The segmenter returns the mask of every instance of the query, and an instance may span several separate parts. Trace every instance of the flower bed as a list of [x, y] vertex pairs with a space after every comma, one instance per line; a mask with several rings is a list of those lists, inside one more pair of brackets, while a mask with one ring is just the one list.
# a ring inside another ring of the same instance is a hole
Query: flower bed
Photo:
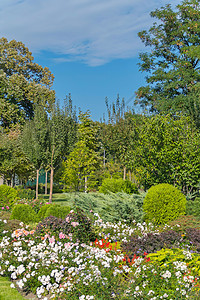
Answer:
[[[9, 277], [12, 281], [11, 286], [23, 291], [32, 292], [37, 295], [38, 299], [99, 299], [188, 299], [198, 299], [199, 291], [200, 259], [199, 253], [194, 243], [183, 237], [177, 248], [177, 243], [170, 249], [159, 249], [158, 244], [159, 236], [163, 247], [163, 237], [169, 236], [160, 233], [159, 229], [150, 224], [137, 224], [133, 222], [133, 227], [121, 222], [115, 224], [103, 222], [96, 213], [92, 225], [89, 219], [71, 212], [65, 221], [65, 232], [61, 227], [57, 233], [48, 225], [41, 230], [43, 224], [49, 224], [48, 222], [40, 224], [39, 229], [31, 230], [23, 226], [11, 233], [3, 231], [0, 246], [0, 275]], [[137, 235], [142, 244], [145, 250], [135, 254], [125, 249], [124, 245], [135, 251], [133, 247], [129, 247], [131, 240]], [[144, 244], [152, 233], [157, 237], [157, 247], [153, 255], [148, 250], [148, 244]], [[84, 240], [80, 240], [83, 227], [82, 221], [86, 223], [88, 232], [88, 240], [84, 231]], [[171, 232], [174, 228], [167, 226], [162, 231]], [[200, 237], [195, 233], [195, 241]], [[53, 224], [57, 224], [54, 219]], [[4, 223], [2, 219], [0, 223]], [[178, 233], [175, 237], [179, 237]]]

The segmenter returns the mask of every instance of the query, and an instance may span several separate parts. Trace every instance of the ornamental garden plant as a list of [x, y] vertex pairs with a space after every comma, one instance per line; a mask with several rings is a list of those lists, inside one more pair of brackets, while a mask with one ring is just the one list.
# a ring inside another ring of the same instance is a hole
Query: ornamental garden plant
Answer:
[[[198, 299], [200, 295], [200, 285], [199, 281], [200, 273], [200, 230], [193, 228], [182, 229], [181, 225], [177, 223], [160, 225], [152, 222], [138, 222], [133, 219], [131, 223], [125, 221], [109, 222], [102, 219], [99, 214], [89, 210], [83, 210], [75, 206], [71, 208], [70, 212], [66, 210], [65, 217], [45, 216], [47, 208], [56, 204], [46, 204], [41, 207], [40, 221], [24, 223], [16, 220], [10, 220], [9, 212], [2, 210], [0, 217], [0, 258], [0, 275], [10, 279], [10, 286], [15, 289], [26, 294], [33, 293], [39, 299], [47, 300], [52, 299], [81, 299], [116, 299], [120, 300], [137, 299]], [[16, 222], [16, 227], [9, 227], [9, 222]], [[23, 204], [30, 208], [33, 212], [31, 204]]]

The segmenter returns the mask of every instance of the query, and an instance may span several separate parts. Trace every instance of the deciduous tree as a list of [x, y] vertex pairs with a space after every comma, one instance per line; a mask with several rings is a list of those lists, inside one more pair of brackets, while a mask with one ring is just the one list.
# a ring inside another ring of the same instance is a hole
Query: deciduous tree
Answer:
[[36, 63], [34, 61], [32, 54], [26, 46], [22, 42], [18, 42], [15, 40], [9, 41], [5, 38], [1, 38], [0, 41], [0, 125], [5, 128], [9, 128], [13, 126], [17, 123], [24, 123], [24, 120], [32, 118], [34, 113], [34, 106], [39, 105], [44, 106], [47, 110], [50, 109], [55, 100], [55, 92], [51, 89], [54, 77], [47, 67], [44, 68]]
[[140, 70], [147, 73], [146, 79], [147, 85], [139, 88], [137, 92], [137, 96], [136, 103], [140, 103], [144, 107], [148, 109], [152, 112], [162, 112], [167, 113], [171, 112], [175, 114], [180, 112], [191, 117], [199, 128], [200, 124], [200, 0], [184, 0], [181, 4], [177, 5], [174, 11], [169, 4], [150, 13], [152, 17], [158, 20], [149, 30], [140, 32], [139, 36], [144, 44], [152, 51], [140, 54]]

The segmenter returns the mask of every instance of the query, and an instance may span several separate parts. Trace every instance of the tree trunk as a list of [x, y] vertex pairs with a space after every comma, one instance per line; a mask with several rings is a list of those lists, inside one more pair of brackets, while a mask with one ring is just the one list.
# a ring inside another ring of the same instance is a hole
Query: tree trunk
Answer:
[[50, 191], [49, 198], [49, 202], [52, 203], [53, 188], [53, 177], [54, 171], [53, 167], [51, 167], [50, 180]]
[[45, 195], [47, 195], [47, 183], [48, 175], [48, 171], [45, 171]]
[[104, 148], [104, 152], [103, 163], [105, 169], [105, 150]]
[[36, 199], [38, 199], [38, 192], [39, 178], [39, 170], [40, 169], [36, 170]]
[[124, 173], [123, 180], [126, 180], [126, 167], [124, 167]]
[[87, 193], [87, 176], [85, 176], [85, 193]]

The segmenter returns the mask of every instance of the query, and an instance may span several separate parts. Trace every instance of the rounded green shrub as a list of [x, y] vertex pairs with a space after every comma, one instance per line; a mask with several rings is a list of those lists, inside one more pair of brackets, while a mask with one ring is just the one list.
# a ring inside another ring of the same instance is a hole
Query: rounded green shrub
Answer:
[[54, 205], [52, 204], [46, 204], [42, 206], [39, 211], [37, 215], [38, 219], [39, 220], [43, 220], [45, 217], [46, 212], [49, 208], [51, 205]]
[[15, 205], [12, 211], [10, 219], [12, 220], [13, 219], [19, 220], [26, 224], [33, 223], [36, 221], [37, 221], [37, 215], [31, 206], [27, 204], [19, 204]]
[[152, 222], [158, 224], [164, 224], [179, 217], [180, 216], [185, 214], [186, 210], [186, 197], [178, 189], [173, 186], [169, 184], [157, 184], [159, 185], [153, 186], [149, 189], [145, 198], [144, 199], [143, 208], [145, 221]]
[[99, 189], [99, 192], [102, 193], [107, 194], [110, 192], [114, 193], [123, 192], [128, 194], [132, 194], [134, 193], [138, 194], [138, 190], [135, 184], [128, 180], [119, 179], [111, 178], [107, 178], [103, 180], [102, 184]]
[[4, 207], [7, 206], [11, 208], [14, 204], [19, 198], [18, 197], [18, 192], [13, 188], [9, 186], [5, 185], [0, 185], [0, 207]]
[[63, 219], [66, 218], [66, 217], [69, 213], [71, 209], [71, 208], [67, 206], [63, 206], [56, 204], [52, 204], [54, 205], [49, 205], [45, 213], [44, 218], [51, 216], [55, 216], [55, 217]]

